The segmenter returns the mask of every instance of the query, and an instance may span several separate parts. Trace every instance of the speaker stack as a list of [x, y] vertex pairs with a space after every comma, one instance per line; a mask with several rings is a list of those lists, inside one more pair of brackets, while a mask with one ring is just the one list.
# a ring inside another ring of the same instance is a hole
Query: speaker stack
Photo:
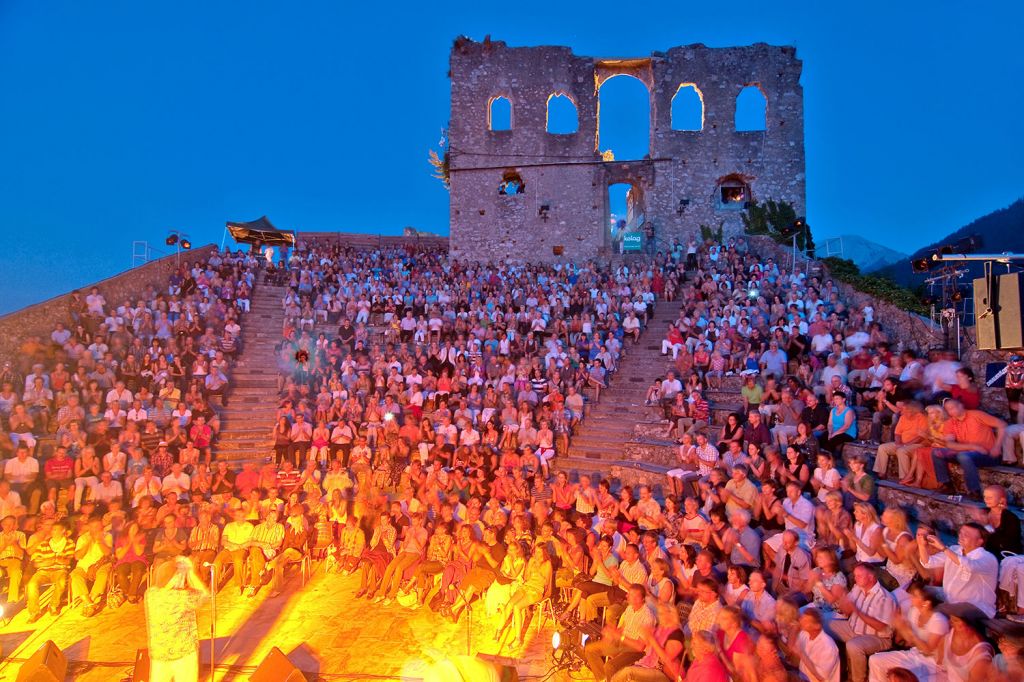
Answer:
[[1019, 272], [973, 279], [976, 340], [977, 348], [981, 350], [1019, 350], [1024, 348], [1024, 318], [1022, 318], [1022, 299], [1024, 299], [1024, 279]]

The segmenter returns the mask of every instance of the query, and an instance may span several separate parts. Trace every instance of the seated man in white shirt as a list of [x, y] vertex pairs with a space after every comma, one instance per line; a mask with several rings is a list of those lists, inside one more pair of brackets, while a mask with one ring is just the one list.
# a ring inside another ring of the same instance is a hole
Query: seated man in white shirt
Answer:
[[169, 492], [173, 492], [177, 493], [179, 499], [185, 500], [189, 499], [190, 487], [190, 477], [184, 473], [181, 463], [174, 462], [171, 467], [171, 472], [166, 475], [163, 479], [161, 488], [163, 496]]
[[892, 621], [897, 607], [895, 599], [877, 580], [876, 567], [862, 563], [855, 566], [853, 574], [854, 586], [846, 597], [842, 598], [837, 605], [838, 609], [846, 618], [834, 618], [829, 625], [830, 633], [838, 640], [845, 642], [849, 679], [853, 682], [867, 682], [868, 657], [877, 652], [890, 649], [892, 645]]
[[634, 584], [628, 587], [627, 598], [627, 606], [617, 621], [617, 626], [605, 626], [602, 639], [588, 642], [584, 649], [584, 657], [587, 665], [597, 680], [607, 680], [612, 678], [617, 671], [631, 665], [642, 658], [646, 644], [646, 633], [654, 628], [657, 622], [654, 614], [646, 604], [646, 590], [642, 584]]
[[113, 479], [111, 472], [107, 471], [103, 471], [100, 475], [100, 479], [98, 483], [91, 487], [91, 499], [97, 503], [106, 506], [114, 499], [123, 500], [123, 489], [122, 484], [118, 481]]
[[10, 483], [4, 480], [0, 480], [0, 519], [15, 515], [15, 511], [22, 505], [21, 496], [16, 492], [11, 489]]
[[615, 584], [615, 589], [595, 593], [584, 599], [580, 606], [580, 613], [583, 620], [593, 620], [597, 617], [599, 608], [608, 607], [605, 616], [607, 622], [615, 622], [625, 603], [628, 599], [628, 591], [630, 586], [634, 584], [645, 584], [648, 576], [647, 570], [640, 558], [640, 551], [638, 545], [630, 543], [622, 549], [620, 563], [608, 571]]
[[[948, 603], [970, 603], [992, 618], [996, 612], [996, 592], [999, 564], [995, 556], [983, 548], [987, 533], [982, 526], [974, 522], [970, 522], [960, 527], [958, 534], [958, 544], [947, 548], [935, 534], [917, 538], [920, 559], [923, 566], [932, 569], [943, 568], [943, 594]], [[928, 550], [929, 545], [939, 552], [929, 555]]]
[[[807, 547], [814, 538], [815, 532], [814, 524], [816, 512], [813, 503], [802, 494], [802, 488], [799, 483], [791, 481], [786, 484], [786, 497], [782, 503], [784, 514], [784, 521], [786, 530], [792, 530], [799, 536], [801, 544]], [[774, 561], [775, 554], [779, 549], [782, 543], [782, 534], [777, 534], [765, 540], [763, 549], [766, 562], [770, 564]]]
[[799, 670], [805, 679], [823, 682], [840, 682], [840, 662], [838, 648], [833, 639], [823, 631], [821, 612], [815, 607], [809, 607], [802, 613], [799, 620], [801, 629], [793, 649], [799, 660]]

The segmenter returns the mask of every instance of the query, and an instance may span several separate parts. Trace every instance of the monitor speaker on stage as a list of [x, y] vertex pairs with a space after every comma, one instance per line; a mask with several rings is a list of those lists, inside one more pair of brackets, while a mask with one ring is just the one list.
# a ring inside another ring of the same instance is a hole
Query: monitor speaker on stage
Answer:
[[305, 682], [305, 676], [285, 655], [279, 648], [274, 646], [249, 678], [251, 682]]
[[979, 350], [1018, 350], [1024, 348], [1024, 317], [1022, 317], [1022, 300], [1024, 300], [1024, 278], [1018, 272], [984, 278], [973, 279], [976, 341], [976, 345]]
[[56, 646], [52, 640], [48, 640], [26, 661], [22, 665], [16, 678], [17, 682], [64, 682], [67, 672], [67, 661], [62, 651]]
[[499, 682], [519, 682], [519, 677], [517, 669], [513, 666], [508, 664], [504, 661], [496, 660], [496, 657], [478, 653], [476, 657], [480, 660], [489, 662], [494, 668], [498, 675]]

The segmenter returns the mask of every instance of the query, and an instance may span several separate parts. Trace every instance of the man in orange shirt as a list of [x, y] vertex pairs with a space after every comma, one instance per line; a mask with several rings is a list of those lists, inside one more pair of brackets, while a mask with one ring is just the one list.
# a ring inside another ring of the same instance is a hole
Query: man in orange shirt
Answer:
[[939, 493], [950, 494], [955, 492], [950, 482], [948, 462], [955, 458], [961, 465], [968, 494], [973, 499], [981, 499], [981, 487], [978, 468], [995, 466], [1001, 463], [1002, 444], [1005, 437], [1006, 422], [979, 410], [966, 410], [958, 400], [947, 399], [942, 403], [949, 418], [945, 426], [946, 448], [933, 448], [932, 457], [936, 478], [940, 484]]
[[901, 410], [901, 416], [896, 425], [894, 435], [894, 441], [882, 443], [877, 450], [874, 466], [874, 471], [882, 478], [886, 477], [889, 458], [895, 454], [898, 460], [899, 478], [901, 482], [907, 479], [914, 450], [923, 443], [928, 431], [928, 420], [920, 403], [916, 401], [909, 401], [900, 404]]

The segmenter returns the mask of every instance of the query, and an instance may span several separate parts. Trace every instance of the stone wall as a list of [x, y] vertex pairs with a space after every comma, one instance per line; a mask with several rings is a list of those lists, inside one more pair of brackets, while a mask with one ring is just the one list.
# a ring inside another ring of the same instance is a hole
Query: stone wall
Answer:
[[[508, 47], [505, 43], [458, 38], [450, 55], [451, 113], [449, 136], [450, 179], [450, 228], [453, 256], [477, 259], [583, 260], [610, 252], [608, 185], [628, 182], [658, 244], [695, 233], [701, 224], [724, 226], [728, 235], [741, 232], [741, 211], [720, 206], [720, 183], [730, 177], [746, 184], [751, 198], [790, 201], [802, 215], [805, 204], [805, 175], [801, 63], [792, 47], [757, 44], [749, 47], [709, 48], [699, 44], [680, 47], [634, 59], [602, 59], [575, 55], [568, 47]], [[644, 159], [605, 160], [600, 152], [598, 94], [603, 81], [623, 73], [640, 79], [650, 92], [650, 143]], [[766, 130], [750, 132], [735, 131], [736, 96], [747, 85], [757, 86], [767, 98]], [[703, 104], [703, 129], [698, 131], [672, 130], [672, 100], [683, 83], [697, 87]], [[555, 94], [566, 94], [576, 106], [579, 126], [576, 133], [554, 134], [546, 132], [548, 99]], [[511, 130], [490, 130], [490, 102], [498, 96], [511, 101]], [[504, 177], [521, 179], [524, 191], [509, 195], [498, 192]]]
[[[0, 317], [0, 359], [18, 361], [23, 364], [26, 360], [18, 357], [18, 350], [23, 341], [30, 336], [38, 335], [48, 339], [56, 322], [70, 323], [67, 304], [69, 292]], [[179, 262], [174, 254], [147, 263], [96, 283], [84, 285], [78, 288], [85, 295], [94, 286], [98, 287], [110, 306], [116, 305], [129, 298], [133, 298], [150, 285], [154, 286], [159, 290], [165, 290], [170, 276]], [[217, 247], [211, 244], [181, 254], [181, 263], [207, 259]], [[30, 368], [20, 367], [24, 371]]]
[[299, 248], [308, 245], [353, 247], [358, 248], [386, 248], [411, 245], [427, 248], [435, 248], [448, 249], [449, 243], [449, 238], [444, 236], [431, 234], [421, 234], [416, 236], [359, 234], [336, 232], [298, 232], [296, 237]]

